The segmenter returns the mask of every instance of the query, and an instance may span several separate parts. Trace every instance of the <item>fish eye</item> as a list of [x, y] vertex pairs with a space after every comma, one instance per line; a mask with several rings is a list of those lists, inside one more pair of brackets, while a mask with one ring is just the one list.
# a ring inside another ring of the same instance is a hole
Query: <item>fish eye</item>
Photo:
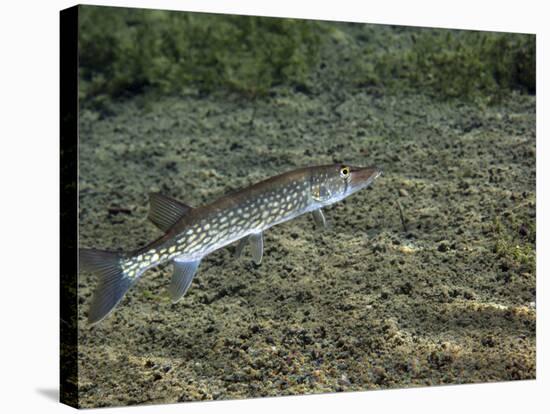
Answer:
[[343, 178], [348, 178], [350, 175], [350, 168], [347, 166], [341, 166], [340, 171], [340, 176]]

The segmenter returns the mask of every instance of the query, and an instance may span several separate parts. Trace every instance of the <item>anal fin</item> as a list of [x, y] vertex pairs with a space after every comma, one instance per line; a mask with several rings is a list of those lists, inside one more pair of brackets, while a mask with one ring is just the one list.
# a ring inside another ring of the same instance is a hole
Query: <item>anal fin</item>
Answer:
[[189, 261], [185, 261], [176, 259], [173, 261], [174, 269], [169, 290], [170, 295], [173, 303], [177, 302], [185, 295], [191, 284], [201, 260]]

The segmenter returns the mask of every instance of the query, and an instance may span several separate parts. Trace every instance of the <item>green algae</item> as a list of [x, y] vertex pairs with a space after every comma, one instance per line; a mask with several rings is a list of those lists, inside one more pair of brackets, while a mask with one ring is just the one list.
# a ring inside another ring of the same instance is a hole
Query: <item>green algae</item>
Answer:
[[235, 91], [249, 97], [266, 94], [273, 85], [283, 83], [300, 85], [304, 82], [310, 68], [318, 58], [319, 36], [323, 31], [316, 22], [300, 20], [192, 13], [81, 6], [79, 50], [82, 84], [81, 97], [85, 102], [92, 100], [97, 105], [102, 105], [105, 96], [117, 96], [140, 93], [146, 90], [162, 94], [177, 94], [190, 85], [206, 92], [222, 89]]
[[529, 35], [449, 30], [402, 28], [397, 39], [389, 42], [385, 48], [366, 47], [361, 59], [356, 60], [353, 77], [355, 83], [365, 86], [382, 87], [392, 90], [419, 89], [441, 99], [450, 99], [458, 97], [462, 99], [497, 101], [511, 90], [519, 90], [531, 93], [535, 93], [535, 36]]
[[535, 223], [529, 220], [527, 225], [524, 224], [513, 226], [514, 231], [505, 228], [499, 219], [495, 218], [493, 225], [494, 225], [495, 240], [494, 251], [501, 260], [501, 268], [507, 270], [512, 269], [520, 274], [527, 272], [534, 275], [536, 269], [536, 253], [534, 248], [535, 238]]
[[354, 53], [344, 58], [339, 69], [342, 78], [357, 86], [388, 90], [392, 93], [405, 90], [421, 90], [441, 99], [459, 98], [494, 103], [513, 90], [536, 93], [535, 35], [383, 26], [246, 16], [222, 15], [104, 7], [82, 6], [80, 10], [80, 27], [79, 50], [81, 82], [80, 96], [83, 103], [104, 109], [110, 97], [127, 97], [148, 91], [154, 97], [167, 94], [176, 95], [189, 88], [195, 88], [206, 93], [214, 91], [232, 91], [249, 98], [265, 96], [277, 85], [290, 85], [306, 92], [311, 88], [320, 65], [320, 49], [333, 43]]

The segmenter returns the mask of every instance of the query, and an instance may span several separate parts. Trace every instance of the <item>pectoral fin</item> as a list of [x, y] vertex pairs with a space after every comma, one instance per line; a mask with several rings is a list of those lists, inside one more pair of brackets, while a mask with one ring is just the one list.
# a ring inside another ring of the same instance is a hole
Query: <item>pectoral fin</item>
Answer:
[[258, 266], [261, 263], [263, 254], [263, 235], [260, 231], [260, 233], [255, 233], [241, 239], [238, 244], [235, 251], [235, 257], [240, 257], [244, 248], [248, 242], [250, 244], [252, 252], [253, 260]]
[[323, 213], [321, 209], [317, 209], [319, 210], [315, 210], [312, 212], [315, 224], [319, 227], [326, 228], [326, 220]]
[[161, 230], [165, 232], [169, 229], [186, 214], [193, 208], [172, 198], [158, 193], [150, 193], [150, 209], [148, 218]]
[[173, 303], [178, 302], [183, 297], [190, 286], [201, 260], [191, 261], [181, 261], [177, 259], [173, 260], [174, 271], [169, 289], [170, 295]]

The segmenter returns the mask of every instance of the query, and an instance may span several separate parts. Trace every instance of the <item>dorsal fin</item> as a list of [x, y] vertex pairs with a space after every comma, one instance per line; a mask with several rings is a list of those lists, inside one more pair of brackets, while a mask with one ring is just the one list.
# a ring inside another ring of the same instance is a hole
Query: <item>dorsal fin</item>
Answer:
[[161, 230], [165, 232], [169, 230], [173, 225], [192, 209], [191, 207], [172, 198], [158, 193], [150, 193], [150, 208], [148, 218]]

